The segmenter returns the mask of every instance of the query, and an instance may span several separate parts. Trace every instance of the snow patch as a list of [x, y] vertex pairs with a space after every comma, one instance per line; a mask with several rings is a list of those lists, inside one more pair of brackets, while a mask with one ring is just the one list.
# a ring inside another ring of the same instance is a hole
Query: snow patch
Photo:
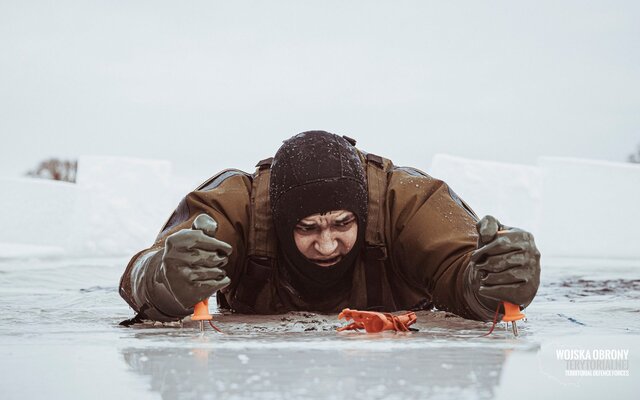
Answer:
[[64, 248], [53, 246], [44, 246], [14, 243], [0, 243], [0, 260], [23, 259], [40, 259], [44, 258], [53, 259], [57, 259], [65, 256], [67, 253]]
[[[20, 245], [28, 245], [35, 251], [34, 246], [46, 246], [62, 248], [69, 248], [75, 239], [74, 235], [73, 216], [77, 205], [78, 187], [72, 183], [33, 178], [0, 178], [0, 184], [2, 191], [0, 198], [0, 204], [2, 227], [0, 231], [0, 242], [7, 243], [1, 250], [0, 257], [17, 256], [27, 248]], [[12, 249], [9, 243], [15, 244]], [[40, 254], [42, 249], [37, 251]]]
[[[537, 166], [520, 165], [468, 159], [446, 155], [436, 155], [429, 173], [444, 181], [480, 215], [493, 214], [505, 225], [519, 227], [533, 232], [543, 256], [543, 264], [559, 268], [569, 262], [581, 264], [580, 260], [593, 260], [597, 264], [616, 261], [621, 265], [640, 265], [640, 231], [636, 228], [640, 220], [640, 166], [591, 160], [545, 157], [540, 158]], [[170, 162], [165, 161], [103, 156], [84, 156], [79, 158], [77, 184], [30, 178], [1, 178], [3, 194], [0, 198], [3, 228], [0, 232], [0, 259], [110, 256], [129, 256], [151, 245], [157, 233], [182, 197], [192, 190], [196, 180], [174, 177]], [[203, 180], [215, 171], [203, 171]]]
[[541, 221], [542, 234], [539, 242], [550, 256], [573, 257], [623, 259], [640, 259], [640, 231], [637, 227], [640, 223], [640, 165], [568, 158], [542, 157], [537, 161], [542, 174], [543, 189]]
[[3, 228], [0, 232], [0, 258], [17, 258], [30, 257], [43, 258], [62, 255], [83, 256], [130, 255], [152, 243], [163, 222], [171, 213], [176, 203], [176, 190], [172, 187], [171, 165], [168, 161], [147, 160], [117, 157], [83, 156], [78, 161], [77, 184], [32, 178], [0, 179], [3, 191], [0, 201], [2, 213]]
[[166, 161], [146, 160], [116, 157], [92, 156], [79, 157], [77, 181], [80, 191], [76, 216], [76, 226], [83, 240], [79, 241], [74, 251], [98, 255], [131, 254], [151, 245], [162, 224], [172, 212], [174, 205], [171, 201], [171, 163]]
[[434, 177], [445, 181], [481, 218], [486, 215], [492, 215], [499, 219], [505, 225], [518, 227], [530, 231], [535, 234], [539, 232], [541, 188], [541, 175], [539, 169], [534, 166], [501, 163], [489, 161], [473, 160], [447, 155], [439, 154], [434, 157], [430, 171]]
[[636, 227], [640, 221], [640, 165], [570, 158], [540, 157], [536, 166], [528, 166], [467, 159], [445, 155], [435, 155], [430, 172], [434, 177], [445, 180], [481, 217], [488, 214], [496, 216], [503, 224], [528, 230], [533, 233], [543, 256], [543, 263], [548, 259], [551, 266], [567, 265], [565, 260], [581, 264], [580, 259], [593, 260], [600, 266], [605, 260], [623, 265], [640, 265], [640, 230]]

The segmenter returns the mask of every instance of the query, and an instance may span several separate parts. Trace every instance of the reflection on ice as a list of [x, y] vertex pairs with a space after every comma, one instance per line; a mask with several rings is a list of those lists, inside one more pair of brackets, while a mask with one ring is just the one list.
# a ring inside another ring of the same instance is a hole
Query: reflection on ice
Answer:
[[499, 349], [483, 349], [474, 353], [473, 357], [460, 348], [448, 348], [413, 350], [372, 351], [352, 349], [330, 350], [313, 350], [274, 348], [231, 349], [195, 346], [191, 348], [124, 348], [122, 352], [127, 363], [139, 374], [150, 377], [151, 390], [159, 392], [163, 399], [188, 398], [231, 398], [245, 396], [262, 399], [281, 398], [284, 392], [293, 398], [426, 398], [433, 395], [457, 393], [456, 397], [492, 398], [497, 384], [507, 351]]
[[[336, 333], [334, 328], [340, 325], [335, 316], [306, 313], [294, 313], [278, 316], [251, 316], [229, 315], [218, 316], [216, 323], [227, 334], [221, 335], [211, 331], [201, 335], [193, 322], [160, 329], [143, 325], [132, 329], [134, 338], [140, 342], [122, 350], [124, 358], [134, 371], [151, 379], [151, 390], [160, 392], [164, 399], [183, 398], [233, 398], [245, 396], [253, 398], [281, 398], [283, 392], [294, 398], [421, 398], [440, 395], [453, 395], [458, 398], [492, 398], [507, 354], [515, 349], [522, 351], [537, 351], [538, 343], [512, 339], [509, 332], [500, 332], [488, 339], [479, 336], [487, 330], [485, 324], [460, 319], [447, 314], [422, 312], [418, 317], [419, 332], [367, 334], [354, 332]], [[450, 326], [458, 326], [461, 330], [452, 330]], [[311, 326], [315, 332], [306, 331]]]

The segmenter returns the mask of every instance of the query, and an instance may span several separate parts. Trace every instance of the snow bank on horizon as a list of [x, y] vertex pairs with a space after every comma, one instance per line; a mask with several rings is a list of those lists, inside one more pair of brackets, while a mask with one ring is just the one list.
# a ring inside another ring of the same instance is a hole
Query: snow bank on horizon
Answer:
[[487, 215], [492, 215], [499, 219], [502, 224], [509, 226], [515, 226], [535, 233], [539, 231], [541, 196], [542, 185], [540, 170], [534, 166], [512, 164], [489, 161], [473, 160], [447, 155], [438, 154], [434, 158], [429, 172], [432, 176], [445, 181], [476, 213], [480, 217]]
[[71, 183], [40, 179], [28, 178], [1, 178], [0, 183], [3, 189], [0, 198], [0, 210], [2, 210], [2, 229], [0, 229], [0, 243], [15, 243], [29, 246], [25, 247], [16, 246], [11, 251], [6, 244], [0, 257], [6, 257], [12, 253], [14, 257], [27, 250], [25, 254], [29, 254], [30, 250], [35, 251], [33, 246], [40, 246], [54, 252], [59, 253], [72, 245], [73, 240], [69, 235], [73, 228], [73, 223], [71, 216], [77, 208], [77, 197], [78, 187]]
[[[640, 221], [640, 165], [548, 157], [540, 158], [537, 166], [520, 165], [467, 159], [445, 155], [436, 155], [428, 173], [445, 181], [480, 215], [492, 214], [506, 225], [519, 227], [532, 231], [543, 254], [543, 262], [559, 258], [570, 264], [580, 259], [595, 263], [604, 259], [640, 266], [640, 231], [636, 227]], [[29, 257], [38, 258], [69, 256], [75, 257], [131, 255], [151, 244], [160, 228], [182, 196], [192, 189], [195, 181], [174, 176], [169, 161], [114, 157], [83, 156], [79, 159], [77, 184], [30, 178], [0, 178], [4, 195], [0, 197], [3, 226], [0, 236], [0, 259]], [[204, 177], [217, 171], [204, 171]]]
[[640, 221], [640, 165], [583, 159], [552, 157], [540, 157], [536, 166], [531, 166], [466, 159], [447, 155], [435, 155], [430, 172], [434, 177], [445, 180], [480, 216], [490, 214], [496, 216], [503, 224], [527, 229], [533, 233], [543, 256], [543, 261], [558, 266], [570, 266], [576, 264], [601, 265], [629, 265], [640, 266], [640, 231], [637, 227]]
[[570, 257], [628, 259], [640, 260], [640, 165], [568, 158], [542, 157], [537, 161], [542, 174], [543, 190], [543, 199], [541, 207], [541, 242], [547, 252], [556, 257]]
[[0, 207], [4, 212], [4, 229], [0, 233], [0, 258], [17, 258], [30, 257], [39, 258], [69, 256], [106, 256], [131, 254], [151, 244], [157, 233], [179, 199], [172, 177], [170, 162], [164, 161], [117, 157], [91, 156], [81, 156], [78, 161], [77, 184], [40, 179], [24, 178], [0, 179], [6, 195], [0, 198]]

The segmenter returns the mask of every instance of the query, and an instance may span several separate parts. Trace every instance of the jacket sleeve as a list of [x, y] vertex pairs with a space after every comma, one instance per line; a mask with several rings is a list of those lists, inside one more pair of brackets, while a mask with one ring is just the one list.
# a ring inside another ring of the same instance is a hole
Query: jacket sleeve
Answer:
[[[161, 261], [166, 237], [180, 230], [191, 228], [194, 219], [204, 212], [215, 219], [218, 224], [216, 238], [230, 244], [233, 249], [225, 268], [228, 276], [234, 281], [234, 274], [239, 270], [238, 265], [244, 261], [248, 234], [246, 230], [249, 225], [251, 178], [240, 171], [231, 170], [219, 174], [183, 198], [157, 237], [153, 245], [135, 254], [128, 264], [120, 282], [120, 294], [135, 311], [142, 314], [142, 318], [164, 321], [178, 320], [191, 313], [193, 309], [184, 309], [173, 297], [169, 290], [159, 285], [154, 286], [150, 283], [154, 278], [154, 270]], [[167, 293], [157, 293], [163, 290]], [[148, 289], [153, 286], [153, 290]]]
[[420, 171], [409, 168], [397, 168], [390, 173], [387, 197], [390, 224], [388, 228], [391, 241], [390, 249], [394, 262], [405, 280], [413, 287], [419, 290], [425, 290], [431, 295], [433, 303], [438, 309], [449, 311], [466, 318], [475, 319], [486, 319], [485, 315], [478, 313], [473, 304], [468, 304], [463, 293], [467, 288], [465, 272], [472, 252], [477, 248], [478, 236], [475, 225], [477, 221], [476, 215], [449, 187], [445, 182], [435, 179]]

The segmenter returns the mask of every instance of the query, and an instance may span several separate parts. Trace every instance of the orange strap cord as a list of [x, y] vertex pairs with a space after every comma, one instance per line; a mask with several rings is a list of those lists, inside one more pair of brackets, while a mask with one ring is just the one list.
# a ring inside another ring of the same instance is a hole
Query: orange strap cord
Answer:
[[411, 330], [409, 327], [416, 322], [417, 318], [415, 312], [409, 312], [399, 315], [393, 315], [389, 313], [384, 313], [378, 312], [353, 310], [346, 308], [337, 316], [340, 319], [352, 320], [355, 321], [343, 327], [337, 329], [337, 331], [354, 330], [364, 329], [368, 333], [376, 333], [388, 330], [393, 331], [407, 332]]

